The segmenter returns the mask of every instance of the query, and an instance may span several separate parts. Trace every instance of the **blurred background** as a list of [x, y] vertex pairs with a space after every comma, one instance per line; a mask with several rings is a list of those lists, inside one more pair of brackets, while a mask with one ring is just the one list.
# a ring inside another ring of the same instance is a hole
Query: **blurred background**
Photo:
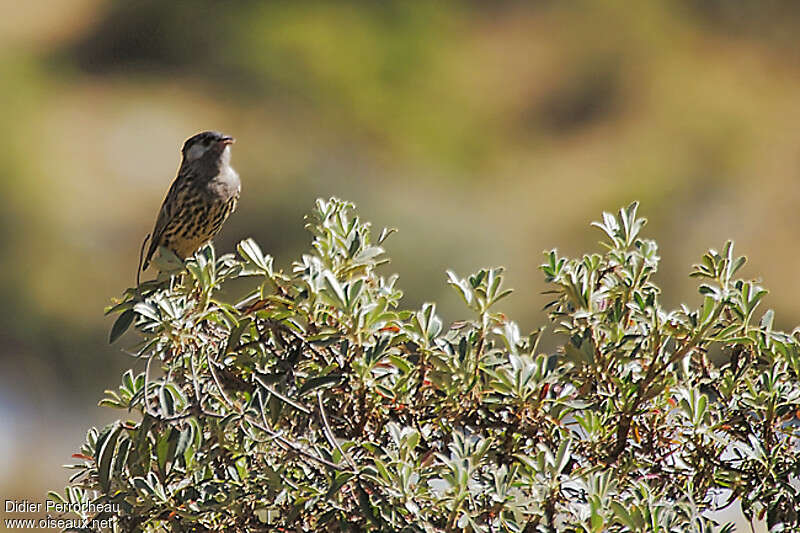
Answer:
[[686, 275], [704, 250], [732, 238], [750, 261], [743, 275], [762, 278], [781, 327], [792, 330], [800, 313], [799, 287], [800, 175], [800, 4], [789, 0], [727, 0], [417, 2], [161, 1], [49, 0], [24, 3], [0, 0], [0, 461], [0, 499], [43, 499], [46, 489], [62, 489], [69, 474], [60, 467], [79, 446], [89, 426], [103, 424], [119, 414], [94, 407], [104, 389], [118, 386], [119, 372], [135, 362], [106, 341], [111, 323], [102, 308], [133, 282], [139, 246], [177, 169], [182, 141], [200, 130], [217, 129], [237, 137], [233, 161], [244, 182], [241, 204], [215, 243], [225, 252], [250, 235], [285, 268], [310, 242], [301, 218], [317, 197], [337, 196], [357, 202], [362, 217], [400, 230], [386, 244], [409, 306], [437, 300], [445, 319], [459, 318], [458, 298], [444, 283], [447, 267], [465, 275], [482, 266], [505, 265], [515, 293], [503, 307], [527, 331], [543, 324], [542, 251], [556, 247], [566, 255], [598, 250], [599, 233], [589, 222], [636, 199], [649, 222], [645, 234], [658, 240], [663, 261], [659, 277], [666, 305], [697, 304], [696, 286]]

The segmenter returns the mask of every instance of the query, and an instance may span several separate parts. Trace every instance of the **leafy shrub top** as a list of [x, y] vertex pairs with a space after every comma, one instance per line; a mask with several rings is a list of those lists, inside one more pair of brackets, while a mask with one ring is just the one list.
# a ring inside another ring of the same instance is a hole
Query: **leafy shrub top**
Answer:
[[119, 504], [115, 527], [122, 531], [229, 531], [233, 530], [352, 531], [720, 531], [707, 513], [739, 499], [747, 516], [765, 517], [774, 529], [800, 527], [798, 516], [796, 415], [800, 401], [798, 336], [772, 330], [773, 312], [755, 315], [765, 289], [734, 277], [745, 260], [734, 255], [732, 243], [706, 253], [691, 275], [700, 281], [701, 307], [663, 310], [653, 278], [659, 263], [656, 243], [639, 236], [645, 220], [637, 217], [636, 203], [596, 224], [605, 234], [605, 251], [570, 260], [550, 251], [541, 269], [552, 288], [547, 306], [560, 347], [556, 354], [537, 351], [541, 329], [527, 336], [496, 307], [506, 294], [501, 267], [485, 269], [463, 278], [449, 271], [446, 279], [464, 300], [467, 317], [445, 328], [432, 302], [417, 310], [404, 310], [396, 278], [379, 275], [386, 229], [373, 241], [369, 225], [353, 215], [351, 203], [319, 200], [306, 224], [313, 236], [312, 250], [283, 273], [252, 239], [240, 243], [237, 255], [217, 256], [210, 245], [186, 262], [184, 274], [131, 289], [109, 311], [120, 315], [111, 331], [113, 341], [133, 324], [141, 339], [132, 354], [143, 362], [144, 372], [127, 371], [118, 390], [109, 391], [100, 404], [132, 414], [100, 430], [90, 430], [66, 493], [51, 496], [72, 503], [92, 501]]

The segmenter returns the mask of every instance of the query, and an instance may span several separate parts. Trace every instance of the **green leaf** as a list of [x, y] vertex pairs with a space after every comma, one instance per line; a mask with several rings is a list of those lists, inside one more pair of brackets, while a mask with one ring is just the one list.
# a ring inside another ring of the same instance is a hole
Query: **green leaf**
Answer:
[[162, 386], [159, 390], [159, 397], [161, 412], [163, 416], [170, 417], [175, 414], [174, 405], [174, 399], [170, 390], [166, 386]]
[[716, 303], [715, 299], [711, 296], [706, 296], [701, 311], [699, 319], [699, 324], [705, 324], [711, 315]]
[[265, 256], [256, 242], [253, 239], [249, 238], [242, 241], [238, 244], [237, 248], [241, 256], [252, 264], [262, 273], [272, 277], [272, 258], [269, 256]]
[[230, 333], [226, 342], [225, 348], [223, 353], [226, 355], [237, 349], [240, 339], [243, 334], [250, 326], [253, 321], [249, 318], [245, 318], [238, 323]]
[[406, 374], [410, 372], [412, 368], [410, 364], [406, 360], [399, 356], [392, 355], [387, 356], [394, 366], [404, 374]]
[[136, 314], [133, 309], [128, 309], [121, 314], [116, 320], [113, 325], [109, 337], [109, 343], [114, 343], [120, 336], [126, 332], [135, 319]]
[[338, 384], [344, 380], [344, 376], [341, 374], [329, 374], [331, 375], [320, 376], [308, 379], [298, 391], [298, 396], [303, 396], [318, 389]]
[[355, 474], [351, 472], [337, 472], [334, 477], [329, 489], [325, 495], [325, 499], [331, 499], [335, 493], [351, 479], [353, 478]]
[[116, 422], [104, 436], [102, 442], [98, 442], [100, 445], [97, 456], [98, 480], [103, 491], [107, 493], [110, 489], [110, 470], [118, 437], [122, 427]]
[[625, 507], [624, 507], [619, 503], [615, 501], [611, 501], [610, 506], [615, 516], [622, 524], [628, 528], [633, 531], [638, 531], [641, 525], [636, 522], [630, 514]]
[[571, 442], [569, 439], [564, 439], [560, 444], [555, 457], [553, 473], [556, 475], [561, 474], [571, 458], [570, 450]]
[[134, 311], [139, 314], [155, 322], [157, 322], [161, 320], [160, 316], [157, 309], [153, 305], [148, 302], [138, 302], [134, 307]]
[[356, 484], [356, 489], [358, 496], [359, 503], [361, 511], [369, 520], [379, 527], [382, 525], [380, 517], [374, 511], [369, 496], [360, 484]]
[[107, 315], [126, 310], [131, 309], [135, 305], [135, 301], [129, 299], [108, 307], [104, 311], [104, 315]]
[[774, 312], [772, 309], [768, 309], [764, 314], [760, 322], [761, 328], [767, 332], [769, 332], [772, 330], [772, 326], [774, 319]]
[[175, 451], [175, 456], [177, 457], [183, 455], [186, 451], [193, 443], [194, 440], [195, 426], [190, 424], [185, 428], [179, 432], [178, 438]]
[[60, 494], [54, 491], [48, 491], [47, 496], [47, 498], [54, 502], [63, 504], [65, 503], [69, 503]]
[[325, 270], [322, 274], [322, 277], [327, 295], [333, 304], [340, 309], [344, 309], [347, 307], [346, 302], [346, 296], [341, 285], [334, 275], [329, 271]]
[[180, 434], [176, 429], [170, 428], [167, 432], [163, 433], [158, 439], [156, 443], [156, 458], [159, 471], [164, 475], [168, 474], [167, 465], [174, 461]]

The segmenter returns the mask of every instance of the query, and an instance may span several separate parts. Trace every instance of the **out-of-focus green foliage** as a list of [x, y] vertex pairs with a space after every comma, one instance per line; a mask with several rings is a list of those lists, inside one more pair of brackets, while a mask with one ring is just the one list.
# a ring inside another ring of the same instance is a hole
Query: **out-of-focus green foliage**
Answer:
[[[486, 268], [464, 278], [449, 271], [448, 282], [465, 303], [465, 318], [446, 327], [432, 302], [417, 310], [404, 309], [395, 276], [385, 277], [377, 271], [387, 261], [382, 245], [388, 230], [375, 237], [345, 201], [318, 201], [307, 225], [314, 237], [312, 248], [284, 272], [250, 239], [240, 243], [237, 255], [217, 256], [209, 245], [169, 277], [130, 290], [108, 311], [120, 314], [112, 330], [112, 340], [133, 324], [142, 340], [132, 354], [144, 364], [144, 372], [127, 371], [118, 390], [109, 391], [100, 404], [137, 414], [90, 432], [69, 486], [61, 501], [118, 504], [119, 512], [81, 519], [114, 517], [118, 530], [230, 531], [262, 528], [313, 531], [632, 531], [639, 532], [732, 531], [709, 520], [706, 513], [739, 499], [747, 516], [765, 517], [774, 532], [797, 529], [800, 495], [790, 482], [799, 469], [795, 423], [800, 396], [798, 337], [772, 329], [773, 311], [756, 311], [766, 290], [735, 275], [744, 262], [728, 242], [720, 252], [710, 250], [693, 270], [703, 302], [698, 308], [663, 309], [654, 279], [659, 260], [656, 243], [639, 235], [644, 223], [633, 204], [596, 224], [605, 234], [605, 251], [570, 260], [550, 251], [541, 268], [553, 291], [548, 309], [561, 348], [551, 356], [536, 349], [541, 329], [527, 336], [498, 308], [509, 290], [504, 287], [502, 268]], [[221, 299], [219, 290], [235, 279], [245, 280], [250, 288], [236, 301]], [[720, 351], [726, 362], [717, 368], [707, 360], [709, 351]]]
[[[137, 250], [176, 169], [181, 142], [195, 131], [216, 127], [239, 138], [233, 159], [245, 186], [241, 206], [217, 241], [225, 251], [248, 234], [283, 261], [303, 248], [301, 226], [292, 224], [315, 197], [338, 194], [357, 200], [372, 220], [384, 216], [407, 229], [394, 243], [393, 261], [403, 276], [409, 306], [435, 298], [442, 316], [453, 317], [455, 299], [430, 281], [445, 266], [468, 272], [492, 259], [514, 266], [508, 281], [525, 292], [540, 292], [543, 283], [529, 272], [550, 240], [573, 252], [588, 244], [578, 230], [584, 214], [639, 198], [648, 209], [653, 234], [670, 252], [666, 265], [689, 263], [707, 243], [731, 237], [757, 258], [771, 257], [800, 231], [800, 216], [791, 204], [797, 173], [798, 62], [794, 59], [798, 9], [793, 2], [666, 0], [631, 3], [579, 0], [575, 2], [259, 2], [51, 1], [44, 10], [33, 4], [16, 6], [0, 23], [0, 94], [7, 103], [0, 127], [5, 142], [0, 157], [0, 292], [9, 304], [0, 313], [0, 354], [14, 398], [25, 398], [28, 390], [91, 395], [109, 367], [95, 364], [104, 323], [96, 309], [128, 283]], [[755, 264], [756, 270], [777, 286], [789, 283], [800, 256], [785, 246], [781, 260]], [[661, 281], [673, 306], [690, 296], [691, 287], [671, 268]], [[521, 324], [539, 323], [541, 307], [513, 298], [505, 304]], [[800, 305], [784, 293], [770, 296], [784, 327], [792, 326]], [[468, 233], [462, 230], [473, 216], [463, 205], [481, 205], [483, 223]], [[582, 194], [563, 197], [562, 183], [572, 183]], [[423, 232], [430, 236], [423, 250], [414, 240]]]

